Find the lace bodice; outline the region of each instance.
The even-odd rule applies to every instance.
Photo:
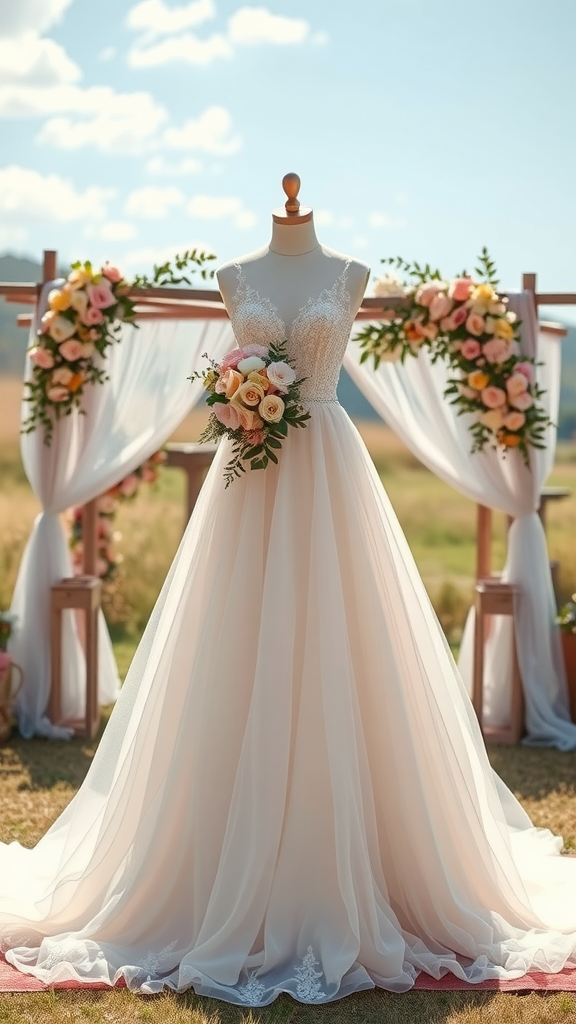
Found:
[[[231,309],[231,322],[240,347],[252,343],[267,345],[287,340],[287,351],[299,378],[306,378],[301,386],[301,398],[310,401],[337,401],[336,388],[354,316],[350,308],[350,299],[346,284],[349,260],[331,288],[325,288],[317,298],[311,298],[299,311],[289,331],[279,315],[277,308],[248,284],[241,267],[237,264],[238,282]]]

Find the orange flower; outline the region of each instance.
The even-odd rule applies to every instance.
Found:
[[[505,433],[503,437],[502,443],[509,447],[517,447],[520,443],[520,437],[516,434],[509,434]]]
[[[477,390],[483,390],[488,384],[490,379],[488,374],[478,371],[471,372],[468,377],[468,384],[473,388]]]
[[[67,386],[69,391],[75,393],[84,381],[84,373],[77,373],[73,375]]]
[[[404,331],[407,340],[411,342],[420,342],[423,338],[423,333],[420,325],[413,321],[407,320],[404,326]]]

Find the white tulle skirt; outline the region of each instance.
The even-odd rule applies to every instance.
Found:
[[[471,982],[576,966],[576,862],[559,857],[562,841],[536,828],[490,767],[474,714],[399,525],[358,433],[338,403],[317,403],[307,429],[289,433],[278,468],[250,472],[225,491],[222,478],[227,446],[218,453],[86,780],[71,804],[32,851],[15,844],[0,846],[0,935],[9,962],[49,984],[68,979],[112,983],[122,976],[133,990],[186,989],[241,1004],[264,1005],[284,991],[305,1002],[329,1001],[375,985],[397,992],[408,990],[421,970],[437,978],[447,971]]]

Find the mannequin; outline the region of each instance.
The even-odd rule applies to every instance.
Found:
[[[349,257],[321,245],[315,233],[312,208],[301,208],[297,196],[300,186],[300,178],[293,172],[283,177],[282,186],[288,197],[285,206],[274,210],[272,216],[272,235],[269,245],[224,264],[217,272],[217,279],[225,305],[231,310],[238,282],[238,265],[242,268],[249,285],[272,302],[289,331],[294,318],[309,298],[317,298],[323,290],[332,286],[344,267]],[[354,259],[349,262],[346,286],[350,299],[351,311],[359,308],[368,281],[370,270],[366,264]]]

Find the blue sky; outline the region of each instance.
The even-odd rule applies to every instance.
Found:
[[[63,259],[85,258],[117,260],[127,273],[149,269],[153,261],[195,244],[209,246],[222,262],[268,242],[271,210],[283,200],[280,184],[284,172],[295,169],[302,177],[301,201],[315,210],[318,235],[323,243],[366,260],[378,275],[381,257],[398,253],[438,264],[447,275],[470,266],[482,245],[489,245],[505,287],[519,288],[522,271],[537,271],[542,290],[576,290],[574,267],[576,152],[574,124],[576,8],[573,0],[395,0],[290,0],[195,0],[190,4],[171,0],[22,0],[0,7],[0,250],[38,256],[43,248],[57,248]]]

